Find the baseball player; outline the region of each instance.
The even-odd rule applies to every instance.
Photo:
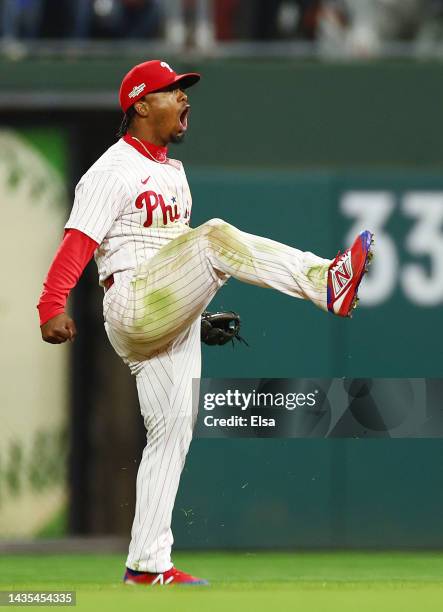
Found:
[[[349,316],[357,302],[357,290],[371,257],[372,233],[363,231],[348,250],[331,260],[244,232],[220,219],[213,219],[192,230],[190,226],[192,199],[182,163],[168,156],[168,144],[181,142],[187,132],[190,107],[186,90],[201,78],[197,73],[178,74],[164,61],[155,60],[136,65],[122,80],[119,97],[124,116],[119,140],[106,151],[81,178],[76,188],[74,202],[62,242],[50,267],[38,305],[43,341],[61,343],[76,338],[75,322],[65,312],[66,298],[94,254],[100,283],[104,289],[103,312],[105,328],[111,344],[135,377],[141,409],[147,433],[147,440],[137,476],[135,513],[124,579],[127,583],[156,584],[205,584],[205,581],[178,570],[171,561],[172,534],[171,517],[179,481],[192,435],[195,417],[192,410],[192,379],[201,377],[200,317],[218,290],[231,276],[247,283],[275,289],[295,297],[309,300],[322,309],[344,317]]]

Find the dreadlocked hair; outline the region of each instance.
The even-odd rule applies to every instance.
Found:
[[[132,120],[136,113],[134,106],[130,106],[124,114],[122,119],[121,124],[116,134],[118,138],[122,138],[123,136],[127,134],[129,128]]]

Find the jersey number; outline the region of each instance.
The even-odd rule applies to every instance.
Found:
[[[422,306],[435,306],[443,303],[443,192],[407,192],[401,197],[399,210],[403,216],[413,221],[412,226],[405,238],[404,244],[401,248],[410,256],[421,259],[421,263],[416,262],[400,263],[398,254],[399,246],[387,231],[386,226],[396,208],[396,200],[394,194],[388,191],[370,192],[351,191],[343,195],[341,201],[341,211],[348,217],[356,219],[347,236],[348,241],[353,239],[356,233],[364,229],[369,229],[375,233],[375,257],[368,276],[361,290],[362,303],[368,306],[375,306],[389,299],[399,284],[405,296],[413,303]]]

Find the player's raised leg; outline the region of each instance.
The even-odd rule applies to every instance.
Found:
[[[333,260],[323,259],[309,252],[304,252],[272,240],[246,233],[219,219],[212,219],[203,225],[184,234],[163,247],[155,256],[137,268],[131,281],[127,286],[119,289],[119,299],[112,302],[107,314],[107,320],[125,344],[125,353],[134,359],[144,359],[155,350],[165,346],[196,319],[207,306],[221,285],[231,276],[248,283],[281,291],[297,298],[308,299],[321,308],[345,316],[349,314],[369,257],[369,246],[363,240],[357,241],[344,255]],[[342,286],[342,292],[346,291],[346,301],[340,303],[336,300],[344,293],[329,293],[330,298],[328,303],[328,280],[332,275]]]
[[[304,252],[275,241],[245,233],[219,219],[214,219],[207,223],[211,228],[208,235],[210,245],[209,256],[214,269],[248,283],[276,289],[291,296],[310,300],[319,307],[341,316],[349,316],[357,303],[357,293],[359,285],[372,257],[371,248],[374,236],[368,231],[363,231],[343,254],[339,253],[333,261],[321,258],[309,252]]]

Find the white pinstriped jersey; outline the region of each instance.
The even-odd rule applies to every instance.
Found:
[[[80,181],[71,217],[67,224],[84,232],[100,243],[96,256],[101,282],[112,273],[136,267],[137,273],[122,274],[104,295],[103,312],[106,332],[114,349],[135,375],[142,414],[147,431],[147,443],[138,471],[136,490],[136,508],[126,566],[132,570],[160,573],[172,568],[171,551],[173,540],[171,529],[172,511],[196,416],[192,381],[201,376],[200,316],[229,276],[257,286],[272,288],[297,298],[308,299],[327,311],[327,276],[331,261],[271,240],[246,233],[220,219],[212,219],[192,230],[188,228],[191,198],[181,162],[155,163],[123,140],[107,151]]]
[[[132,146],[121,139],[107,150],[82,177],[76,187],[73,207],[65,228],[77,229],[90,237],[100,245],[94,254],[98,269],[100,285],[111,274],[135,268],[153,256],[166,243],[189,230],[192,201],[189,187],[182,163],[168,158],[167,163],[159,163],[142,155]]]

